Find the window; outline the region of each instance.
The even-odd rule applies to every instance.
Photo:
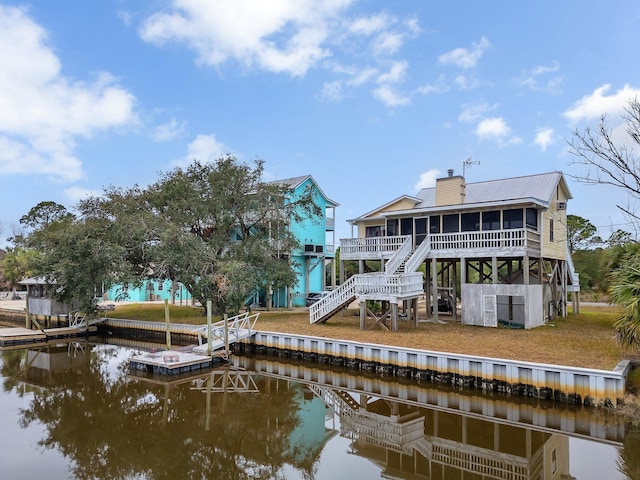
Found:
[[[461,215],[461,231],[480,231],[480,212],[475,212],[473,213],[465,213]]]
[[[365,237],[369,238],[370,237],[376,237],[383,236],[384,232],[384,229],[380,226],[367,226],[365,230]]]
[[[549,241],[552,242],[554,241],[554,223],[553,219],[550,219],[549,224]]]
[[[514,229],[523,228],[523,209],[510,209],[503,211],[503,229]]]
[[[525,212],[526,220],[526,227],[529,228],[536,230],[538,229],[538,214],[536,209],[534,208],[527,208]]]
[[[412,235],[413,231],[413,218],[404,218],[400,219],[401,235]]]
[[[454,233],[459,232],[459,215],[455,214],[449,215],[443,215],[443,225],[442,229],[443,233]]]
[[[500,211],[486,211],[482,213],[482,230],[500,230]]]
[[[388,219],[386,223],[386,227],[387,235],[390,236],[397,236],[398,234],[398,219]]]
[[[441,232],[440,225],[440,218],[439,214],[434,216],[430,216],[429,219],[429,233],[432,234],[437,234]]]

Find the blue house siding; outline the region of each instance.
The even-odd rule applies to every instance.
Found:
[[[303,195],[307,188],[311,188],[314,202],[320,209],[321,215],[305,216],[299,221],[291,221],[289,227],[291,232],[300,244],[300,248],[292,252],[291,260],[297,275],[297,284],[291,288],[275,291],[272,300],[272,306],[277,307],[289,307],[289,297],[291,297],[291,306],[296,307],[305,306],[307,293],[325,290],[325,259],[334,257],[334,252],[327,253],[327,225],[326,212],[328,208],[337,206],[336,203],[327,198],[311,176],[280,181],[284,183],[289,183],[293,190],[291,201],[295,201]]]
[[[118,285],[111,287],[107,293],[107,299],[114,301],[117,299],[123,301],[141,302],[148,301],[163,301],[166,299],[172,302],[181,302],[191,301],[191,295],[182,284],[178,284],[172,300],[172,283],[169,279],[161,282],[153,280],[148,281],[144,281],[140,287],[135,287],[129,285],[124,293],[124,298],[122,298],[122,286]]]

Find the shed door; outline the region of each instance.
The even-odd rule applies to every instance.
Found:
[[[482,314],[483,326],[497,327],[497,303],[495,295],[483,295],[483,305]]]

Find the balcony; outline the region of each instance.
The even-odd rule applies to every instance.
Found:
[[[540,234],[528,229],[501,230],[429,234],[422,242],[429,242],[429,251],[426,258],[445,258],[506,256],[530,256],[537,257],[541,255],[541,243]],[[394,236],[392,237],[381,237],[341,239],[341,260],[366,260],[389,259],[399,250],[408,236]]]

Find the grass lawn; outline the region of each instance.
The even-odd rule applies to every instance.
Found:
[[[385,331],[378,327],[370,330],[359,330],[359,310],[346,310],[330,319],[324,324],[310,325],[307,309],[261,311],[256,327],[260,330],[280,332],[420,349],[580,367],[611,370],[621,359],[632,357],[636,352],[618,346],[614,339],[613,323],[617,319],[618,311],[615,307],[582,306],[580,315],[570,314],[566,319],[560,318],[544,326],[529,330],[518,330],[502,328],[488,328],[462,325],[458,323],[437,323],[421,321],[417,329],[404,322],[400,322],[399,331],[395,333]],[[109,312],[110,317],[155,321],[164,321],[164,304],[117,304],[115,312]],[[202,308],[170,305],[170,320],[174,323],[205,324],[206,320]],[[441,314],[440,320],[451,318]]]

